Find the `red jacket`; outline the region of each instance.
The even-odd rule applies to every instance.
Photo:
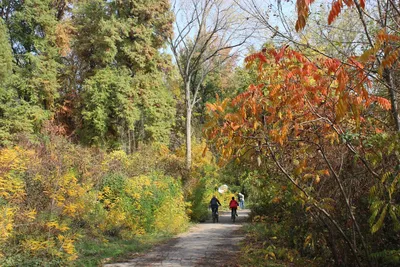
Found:
[[[229,204],[229,207],[232,208],[237,208],[239,205],[237,201],[235,200],[231,200]]]

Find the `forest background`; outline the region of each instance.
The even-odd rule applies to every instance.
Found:
[[[310,0],[258,2],[254,0],[221,1],[211,0],[170,2],[166,0],[105,1],[101,0],[1,0],[0,8],[0,266],[95,265],[101,262],[99,256],[112,257],[129,250],[143,249],[150,237],[171,235],[185,230],[190,220],[201,221],[207,217],[207,201],[221,183],[229,184],[233,194],[242,190],[252,203],[253,224],[248,227],[247,245],[243,247],[243,265],[260,266],[270,261],[286,263],[346,266],[392,266],[400,263],[399,233],[400,125],[399,102],[400,1],[360,0],[314,1]]]

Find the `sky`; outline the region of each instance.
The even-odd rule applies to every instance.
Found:
[[[236,5],[234,0],[223,0],[224,8],[232,8],[236,11],[234,18],[238,20],[247,18],[245,22],[246,27],[253,27],[257,29],[257,33],[250,39],[246,42],[245,46],[241,47],[241,51],[236,51],[240,53],[239,59],[242,60],[247,55],[249,47],[254,47],[258,49],[264,44],[266,40],[272,36],[272,32],[263,30],[262,29],[261,25],[256,25],[255,21],[251,19],[251,15],[242,10],[238,5]],[[264,0],[236,0],[237,3],[243,7],[247,8],[255,4],[262,11],[263,15],[268,15],[270,23],[279,27],[281,27],[279,18],[278,20],[276,16],[273,16],[274,12],[277,12],[277,0],[270,0],[270,4]],[[171,3],[175,10],[179,10],[174,27],[175,36],[178,36],[178,27],[183,28],[189,18],[194,5],[193,3],[199,3],[204,2],[197,0],[178,0]],[[282,10],[286,18],[293,17],[295,13],[295,3],[292,1],[282,1]],[[210,16],[209,23],[209,27],[214,27],[213,21],[216,16],[216,12],[210,12],[215,16]],[[194,38],[197,28],[196,27],[186,36],[189,38]],[[166,48],[166,53],[172,54],[170,48]],[[232,34],[236,34],[238,39],[240,37],[237,31]]]

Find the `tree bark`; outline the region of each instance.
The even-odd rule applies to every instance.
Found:
[[[392,116],[394,120],[395,126],[397,132],[400,132],[400,116],[398,108],[397,94],[393,77],[392,71],[386,68],[385,69],[383,75],[383,77],[385,80],[388,86],[388,91],[389,91],[392,109]]]
[[[191,101],[190,92],[191,94],[190,87],[190,82],[187,82],[185,86],[186,114],[186,170],[189,171],[191,170],[192,161],[191,136],[191,124],[192,112]]]
[[[247,21],[246,17],[239,14],[237,9],[233,4],[226,1],[204,0],[188,0],[184,1],[174,1],[173,8],[175,15],[175,27],[176,35],[168,40],[172,52],[181,77],[184,83],[186,112],[186,170],[190,173],[192,162],[191,135],[192,131],[191,127],[192,115],[195,105],[200,99],[199,97],[201,86],[208,74],[215,72],[236,54],[239,52],[236,48],[238,48],[247,42],[249,38],[253,35],[257,28],[251,28],[247,27]]]

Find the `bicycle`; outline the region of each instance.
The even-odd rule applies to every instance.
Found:
[[[237,214],[237,209],[235,208],[231,208],[231,218],[232,222],[235,222]]]
[[[213,210],[212,208],[212,217],[213,223],[217,222],[218,224],[218,210],[214,208]]]

